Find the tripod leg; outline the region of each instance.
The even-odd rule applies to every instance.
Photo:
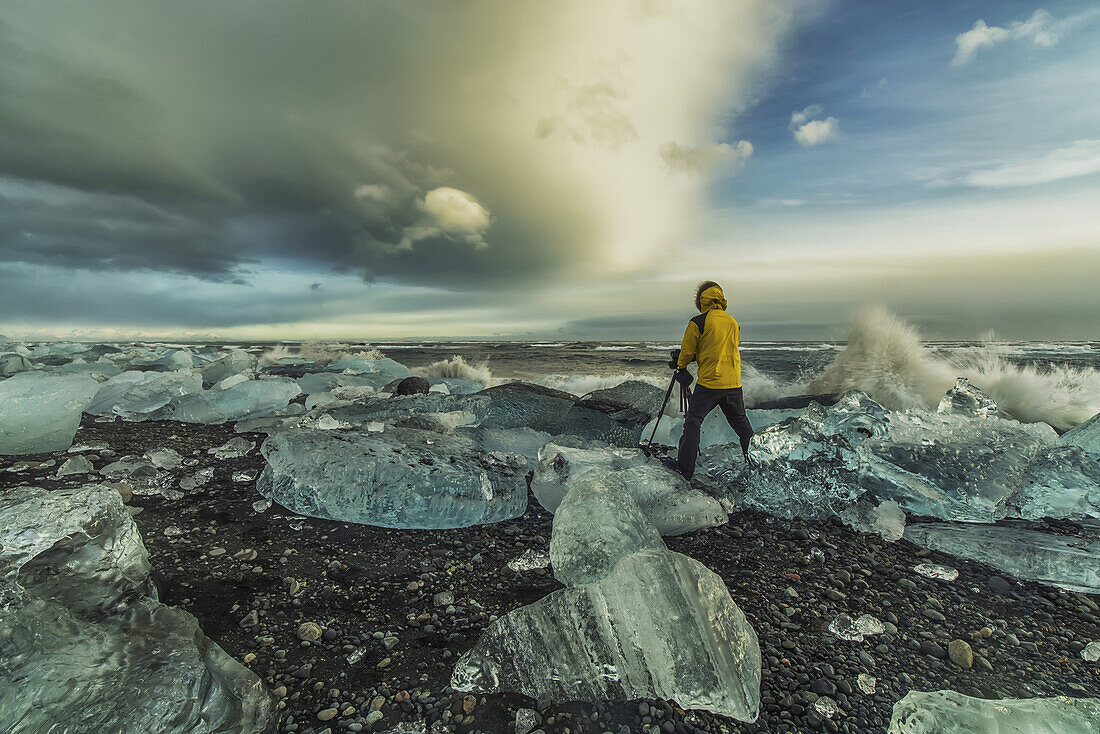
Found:
[[[648,442],[651,446],[656,432],[659,425],[665,409],[669,401],[672,392],[676,383],[675,374],[674,374],[671,380],[659,412],[650,438]]]

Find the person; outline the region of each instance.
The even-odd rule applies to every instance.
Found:
[[[677,379],[683,382],[691,380],[685,369],[693,360],[698,362],[697,388],[692,393],[678,449],[677,470],[688,479],[693,476],[699,450],[701,423],[717,405],[738,436],[745,461],[750,464],[748,449],[754,432],[746,415],[742,391],[739,323],[726,312],[727,301],[720,286],[712,281],[705,281],[696,288],[695,305],[700,314],[690,320],[686,328],[675,367]]]

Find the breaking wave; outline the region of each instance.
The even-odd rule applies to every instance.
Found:
[[[483,362],[470,365],[461,355],[455,355],[450,359],[441,360],[424,367],[416,367],[411,369],[412,374],[426,378],[457,378],[468,379],[482,384],[488,387],[503,381],[494,377],[487,363]]]
[[[621,373],[610,375],[578,375],[556,374],[544,375],[531,381],[538,384],[582,397],[594,391],[614,387],[625,382],[633,380],[639,380],[663,389],[667,387],[668,382],[667,378],[660,378],[649,375],[643,375],[631,373]]]
[[[846,346],[824,372],[805,385],[805,391],[814,394],[860,389],[889,409],[934,409],[958,377],[963,377],[995,399],[1001,409],[1023,422],[1045,422],[1059,430],[1067,430],[1100,412],[1100,370],[1059,366],[1040,367],[1014,364],[992,342],[973,354],[948,358],[935,355],[926,348],[915,328],[882,308],[867,308],[857,315]]]

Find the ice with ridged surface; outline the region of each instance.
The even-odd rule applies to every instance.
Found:
[[[1100,412],[1067,432],[1060,437],[1060,443],[1079,446],[1095,460],[1100,461]]]
[[[101,416],[118,415],[126,420],[139,421],[148,419],[152,414],[185,395],[202,391],[202,375],[193,369],[173,372],[155,372],[127,371],[109,379],[100,385],[93,401],[86,409],[89,414]]]
[[[1027,466],[1021,479],[1020,488],[1012,494],[1008,501],[1010,516],[1033,520],[1045,517],[1072,519],[1100,518],[1100,465],[1080,447],[1075,445],[1061,445],[1041,450]]]
[[[542,506],[551,512],[556,512],[566,493],[595,479],[622,487],[630,493],[641,509],[662,535],[675,535],[725,523],[729,519],[718,500],[692,487],[680,475],[636,449],[612,448],[578,449],[548,443],[539,454],[539,463],[532,478],[531,489]]]
[[[205,365],[200,368],[204,383],[209,386],[233,376],[252,372],[256,366],[256,359],[248,353],[242,350],[232,350],[228,354]]]
[[[1068,590],[1089,593],[1100,593],[1100,540],[1061,536],[1013,527],[964,524],[925,523],[908,526],[904,537],[917,545],[982,563],[1019,578],[1061,587]]]
[[[513,611],[496,620],[457,664],[450,685],[461,691],[515,691],[536,699],[606,701],[658,698],[675,701],[680,707],[706,710],[745,721],[755,721],[759,710],[761,659],[756,635],[719,576],[691,558],[668,550],[643,550],[621,559],[611,573],[597,583],[559,590],[532,604]]]
[[[568,586],[576,586],[596,582],[608,575],[621,558],[643,549],[661,549],[665,547],[659,532],[641,510],[629,492],[616,483],[594,479],[570,490],[556,509],[550,545],[550,556],[555,578]]]
[[[193,615],[158,602],[150,577],[149,558],[133,521],[116,491],[91,485],[80,489],[50,491],[21,487],[0,498],[0,674],[0,719],[14,731],[145,732],[152,734],[264,734],[277,730],[274,702],[258,677],[204,636]]]
[[[1059,697],[991,700],[975,698],[950,690],[932,692],[911,691],[894,705],[888,734],[1100,734],[1100,699]]]
[[[860,445],[860,484],[880,499],[894,499],[909,513],[965,522],[993,522],[1006,516],[1009,498],[1021,486],[1027,466],[1043,449],[1057,444],[1057,435],[1047,424],[1024,424],[994,417],[977,419],[956,415],[906,411],[889,414],[889,436],[871,438]]]
[[[416,429],[389,427],[380,433],[330,431],[300,428],[272,434],[260,448],[268,463],[256,485],[261,494],[302,515],[395,528],[453,528],[501,521],[522,515],[527,508],[526,462],[519,456],[481,452],[471,439]]]
[[[973,418],[983,418],[997,415],[998,406],[995,400],[970,383],[968,378],[958,378],[955,385],[949,390],[941,400],[937,408],[937,412],[955,414]]]
[[[95,379],[85,376],[57,376],[42,372],[21,372],[0,382],[0,456],[66,450],[72,443],[83,412],[93,399],[100,386]]]
[[[284,377],[243,382],[225,389],[206,390],[181,397],[157,415],[161,418],[189,423],[216,424],[232,421],[268,416],[287,407],[291,400],[302,393],[297,383]]]

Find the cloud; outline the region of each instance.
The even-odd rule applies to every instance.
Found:
[[[197,5],[106,0],[73,5],[63,13],[48,3],[24,3],[6,12],[0,26],[0,176],[8,188],[40,187],[33,197],[0,194],[0,263],[46,263],[74,270],[172,272],[212,281],[253,280],[257,263],[289,263],[300,271],[356,273],[363,279],[462,288],[486,288],[577,272],[599,275],[638,267],[684,236],[710,207],[706,189],[710,177],[748,157],[748,143],[724,147],[713,139],[723,113],[742,104],[756,72],[769,63],[792,19],[796,2],[701,0],[686,6],[674,0],[533,3],[412,0],[397,5],[339,1],[303,7],[255,0]],[[668,170],[695,166],[700,174],[669,181]],[[669,140],[676,143],[670,159],[658,152]]]
[[[1026,21],[1014,21],[1006,27],[990,26],[982,19],[977,20],[971,29],[956,37],[956,53],[951,62],[953,66],[962,66],[972,61],[980,51],[1009,40],[1024,42],[1039,48],[1051,47],[1059,41],[1063,33],[1086,20],[1090,14],[1081,14],[1058,21],[1046,10],[1038,9]]]
[[[1016,161],[985,169],[972,171],[964,177],[968,185],[983,188],[1006,188],[1041,184],[1100,172],[1100,139],[1083,139],[1039,157]]]
[[[839,131],[837,118],[830,116],[822,118],[823,108],[819,105],[812,105],[802,110],[792,113],[790,124],[794,139],[804,147],[812,147],[838,137]]]
[[[688,173],[709,173],[716,170],[735,170],[744,164],[752,155],[754,151],[752,144],[746,140],[740,140],[735,146],[725,143],[703,146],[694,146],[682,145],[674,141],[668,141],[659,145],[658,152],[663,162],[670,171]]]

